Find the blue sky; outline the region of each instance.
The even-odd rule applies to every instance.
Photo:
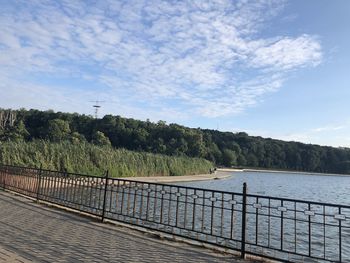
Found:
[[[350,95],[350,28],[350,1],[345,0],[241,1],[216,0],[170,1],[117,1],[113,0],[97,1],[48,1],[44,0],[18,1],[0,0],[0,108],[32,108],[93,114],[91,100],[105,100],[100,115],[111,114],[145,120],[174,122],[188,126],[233,131],[245,131],[252,135],[326,145],[350,147],[350,120],[348,99]]]

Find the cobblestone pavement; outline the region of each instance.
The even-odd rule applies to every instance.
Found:
[[[153,238],[136,231],[106,224],[99,223],[90,218],[73,213],[39,204],[27,199],[0,190],[0,262],[119,262],[197,262],[228,262],[232,263],[243,262],[230,255],[215,253],[210,250],[181,243]]]

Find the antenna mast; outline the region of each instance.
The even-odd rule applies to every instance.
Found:
[[[101,101],[98,100],[94,101],[89,101],[92,102],[96,103],[92,106],[96,109],[94,110],[95,118],[96,120],[98,117],[98,112],[100,107],[101,109],[101,107],[100,103],[104,103],[106,101]]]

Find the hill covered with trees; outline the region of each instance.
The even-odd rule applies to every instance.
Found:
[[[162,121],[155,123],[148,121],[141,121],[117,116],[107,115],[100,119],[94,119],[93,117],[84,115],[49,111],[29,110],[0,110],[0,141],[23,141],[44,140],[54,143],[60,143],[67,140],[73,144],[88,143],[105,146],[109,145],[115,148],[122,148],[134,151],[162,154],[173,156],[182,156],[204,158],[220,166],[235,166],[260,168],[283,169],[313,172],[342,173],[350,173],[350,148],[338,148],[277,140],[266,138],[250,136],[245,133],[222,132],[214,130],[188,128],[177,124],[167,124]]]

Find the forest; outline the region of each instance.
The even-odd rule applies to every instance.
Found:
[[[96,119],[91,116],[74,113],[66,113],[50,111],[28,110],[22,109],[18,110],[2,109],[0,113],[0,142],[27,143],[39,140],[54,144],[60,144],[64,142],[68,142],[73,145],[90,144],[102,147],[111,147],[117,149],[125,149],[135,152],[145,152],[185,158],[187,157],[204,158],[217,166],[277,169],[300,171],[344,174],[350,172],[350,149],[315,145],[296,142],[289,142],[267,138],[251,136],[243,132],[236,133],[196,128],[190,128],[175,124],[168,124],[163,121],[154,122],[137,120],[120,116],[106,115],[100,119]]]

